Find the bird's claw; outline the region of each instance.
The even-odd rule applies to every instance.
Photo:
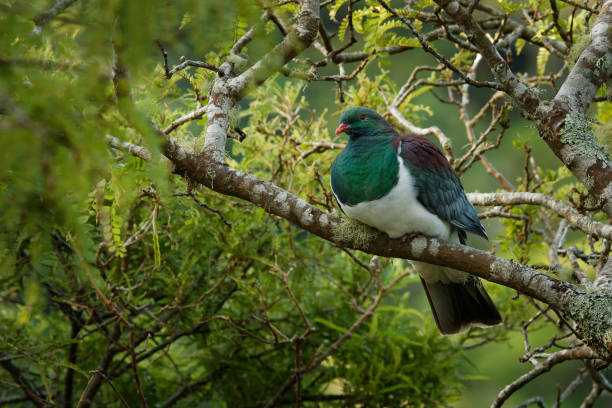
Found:
[[[403,244],[421,234],[420,232],[409,232],[411,233],[406,233],[400,238],[400,242]]]

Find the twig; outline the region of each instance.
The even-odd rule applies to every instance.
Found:
[[[118,150],[127,150],[132,154],[146,161],[151,161],[151,155],[149,151],[144,147],[127,142],[122,142],[117,138],[109,135],[105,135],[106,139],[110,146]]]
[[[182,116],[175,120],[162,131],[166,136],[175,129],[181,125],[187,122],[195,120],[200,118],[207,113],[209,108],[207,104],[189,113]]]
[[[603,391],[603,389],[598,383],[594,382],[593,383],[591,391],[584,400],[580,407],[581,408],[589,408],[593,406]]]
[[[220,365],[211,372],[204,378],[202,379],[183,386],[183,387],[176,392],[160,405],[160,408],[169,408],[173,406],[180,400],[196,390],[201,387],[211,382],[211,381],[219,379],[219,374],[227,368],[226,364],[222,362]]]
[[[580,4],[575,2],[571,0],[559,0],[565,3],[569,4],[577,8],[584,9],[594,14],[598,13],[596,12],[598,11],[588,6],[587,2],[584,3],[586,4]]]
[[[454,156],[452,150],[450,139],[436,126],[432,126],[428,128],[420,128],[410,122],[405,117],[399,110],[395,102],[390,103],[383,91],[380,88],[379,91],[385,102],[390,113],[405,129],[412,133],[423,136],[431,134],[435,135],[440,143],[445,153],[447,159],[451,164],[454,160]]]
[[[534,404],[541,408],[546,408],[546,406],[542,397],[541,396],[537,396],[528,399],[521,403],[514,406],[513,408],[525,408],[529,406]]]
[[[368,308],[353,324],[350,328],[337,339],[333,344],[328,347],[326,351],[322,353],[316,352],[301,372],[302,375],[310,371],[322,363],[328,357],[337,351],[354,333],[364,323],[373,315],[380,302],[386,293],[396,285],[400,281],[411,273],[403,273],[392,281],[387,285],[380,288],[376,297]],[[297,379],[298,373],[293,373],[286,381],[272,398],[265,404],[264,408],[270,408],[276,405],[285,392],[294,384]]]
[[[425,51],[433,55],[449,69],[455,73],[466,82],[477,87],[489,87],[498,90],[502,90],[501,85],[495,82],[486,82],[473,80],[445,57],[432,48],[410,21],[406,18],[398,14],[383,0],[377,0],[379,4],[394,16],[406,24],[412,33],[418,40]]]
[[[607,391],[612,393],[612,385],[604,375],[595,368],[590,360],[585,360],[585,366],[589,374],[593,380],[595,382],[601,386],[603,390]]]
[[[573,381],[568,385],[559,398],[559,403],[555,403],[551,408],[561,408],[561,403],[571,396],[578,388],[583,382],[587,374],[585,369],[579,369],[577,375]]]
[[[581,214],[573,208],[563,202],[545,194],[524,192],[510,192],[508,193],[468,193],[467,195],[472,204],[484,206],[528,204],[535,205],[540,205],[553,211],[560,216],[568,220],[574,227],[578,228],[588,234],[604,237],[612,239],[612,225],[607,225],[600,222],[593,221],[588,217]]]
[[[161,52],[163,56],[164,62],[164,69],[166,78],[169,79],[177,72],[184,69],[189,66],[208,69],[221,74],[220,68],[214,65],[201,61],[197,61],[186,59],[183,55],[180,58],[181,63],[170,69],[168,63],[168,54],[160,40],[157,40],[156,43]]]
[[[501,407],[504,402],[517,390],[540,375],[550,370],[555,365],[567,360],[574,359],[582,359],[597,358],[597,356],[591,349],[585,348],[581,348],[577,349],[571,349],[558,351],[552,354],[544,361],[527,373],[523,375],[503,389],[498,395],[490,407],[495,408]]]
[[[197,196],[195,191],[185,191],[187,192],[175,193],[174,192],[173,196],[188,196],[192,198],[199,206],[216,215],[222,220],[224,224],[230,228],[232,228],[232,224],[226,219],[221,211],[212,207],[200,200]]]
[[[579,265],[577,259],[576,254],[579,250],[574,246],[572,246],[567,249],[567,255],[572,267],[574,274],[580,283],[588,290],[594,289],[594,285],[586,275],[582,269]]]
[[[10,360],[5,359],[6,355],[4,352],[0,352],[0,365],[10,374],[13,379],[19,386],[29,401],[39,408],[44,408],[50,406],[46,400],[46,397],[38,392],[22,374],[20,369]]]
[[[41,32],[42,27],[77,1],[75,0],[58,0],[56,4],[47,11],[40,14],[33,19],[36,25],[33,31],[37,34]]]

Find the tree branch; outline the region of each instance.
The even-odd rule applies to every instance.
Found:
[[[4,352],[0,352],[0,365],[10,374],[13,379],[19,386],[29,401],[33,403],[36,407],[43,408],[51,405],[47,403],[46,398],[37,391],[22,374],[21,371],[12,361],[5,359],[6,355]]]
[[[501,56],[492,42],[480,26],[468,12],[456,0],[436,0],[436,3],[440,5],[463,29],[469,41],[475,45],[482,55],[489,67],[494,77],[504,91],[511,96],[528,115],[533,116],[537,116],[537,112],[540,102],[531,89],[530,89],[522,82],[518,78],[510,69],[508,64]]]
[[[496,80],[502,85],[503,90],[513,98],[526,116],[535,120],[541,135],[552,150],[572,172],[587,188],[592,196],[601,202],[606,213],[612,217],[612,164],[584,123],[586,111],[600,86],[612,75],[612,0],[606,0],[594,25],[591,34],[591,42],[583,52],[552,102],[548,103],[541,103],[533,91],[518,79],[498,52],[483,30],[468,12],[456,0],[435,0],[463,29],[468,38],[478,49],[483,56]],[[572,114],[575,118],[572,126],[568,126],[565,118]]]
[[[110,341],[104,353],[102,358],[93,373],[81,395],[76,408],[89,408],[93,402],[93,399],[106,378],[106,373],[114,356],[119,350],[116,346],[115,341],[120,337],[120,324],[116,323],[110,337]]]
[[[585,348],[581,348],[577,349],[573,349],[563,350],[556,352],[551,355],[544,361],[527,373],[520,377],[512,383],[505,387],[498,395],[490,407],[495,408],[501,407],[506,400],[517,390],[540,375],[550,370],[555,365],[570,359],[586,359],[598,357],[589,349]]]
[[[242,74],[236,77],[232,77],[233,66],[229,62],[223,63],[210,91],[210,101],[208,105],[208,118],[205,136],[205,143],[204,150],[210,152],[212,160],[223,162],[229,122],[229,115],[231,110],[235,105],[252,87],[260,84],[306,48],[313,42],[317,35],[319,23],[319,0],[300,0],[301,10],[297,17],[297,23],[291,28],[282,42]]]
[[[609,225],[594,221],[563,202],[547,195],[538,193],[520,192],[510,192],[508,193],[467,193],[468,198],[472,204],[483,206],[510,205],[525,204],[540,205],[553,211],[560,216],[566,219],[574,226],[588,234],[612,239],[612,225]]]
[[[554,279],[516,262],[496,257],[487,252],[420,236],[404,244],[397,240],[389,239],[387,235],[362,225],[343,224],[343,220],[314,206],[271,183],[212,160],[205,152],[197,156],[188,155],[183,161],[169,156],[175,165],[175,172],[191,180],[206,186],[217,192],[244,199],[262,208],[268,213],[282,217],[320,237],[346,248],[356,249],[375,255],[415,260],[458,269],[514,289],[542,301],[584,323],[592,325],[589,340],[599,350],[605,350],[603,338],[607,329],[612,326],[612,297],[598,292],[587,294],[574,285]],[[347,229],[358,229],[347,234],[343,233]],[[611,310],[607,316],[603,310]],[[586,306],[583,311],[578,305]],[[603,316],[597,317],[602,312]]]
[[[586,293],[572,284],[552,278],[524,265],[504,259],[474,248],[420,236],[405,243],[395,239],[391,239],[385,234],[362,224],[345,221],[310,204],[274,184],[235,169],[210,157],[210,153],[205,151],[198,155],[186,154],[178,156],[170,149],[165,149],[164,153],[175,165],[175,173],[209,188],[217,192],[246,200],[260,207],[270,214],[284,218],[318,236],[344,248],[355,249],[375,255],[413,260],[454,268],[511,288],[535,298],[572,317],[587,334],[586,342],[600,353],[612,352],[612,333],[608,333],[612,324],[612,296],[603,292]],[[541,194],[516,192],[512,193],[481,194],[471,193],[467,197],[478,205],[538,204],[549,207],[589,233],[604,236],[612,235],[612,227],[591,221],[563,203]]]
[[[551,149],[585,186],[593,197],[601,201],[604,211],[612,217],[612,163],[591,132],[586,116],[588,107],[594,99],[597,91],[612,75],[612,0],[607,0],[601,8],[599,16],[591,30],[591,42],[584,50],[553,100],[542,108],[542,120],[538,122],[540,133]]]
[[[77,1],[75,0],[58,0],[56,4],[51,8],[47,11],[40,14],[33,19],[36,25],[35,30],[34,28],[35,33],[40,33],[41,29],[45,25],[51,20],[61,13],[67,8]]]

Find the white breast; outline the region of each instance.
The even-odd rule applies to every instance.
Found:
[[[398,156],[399,164],[399,181],[388,194],[377,200],[363,202],[353,206],[340,203],[344,212],[350,217],[386,233],[392,238],[398,238],[407,233],[419,232],[425,235],[445,240],[450,240],[451,228],[449,224],[427,210],[417,199],[417,193],[414,186],[414,181],[408,169],[402,164],[402,159]]]

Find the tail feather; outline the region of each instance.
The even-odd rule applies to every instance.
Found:
[[[470,276],[463,282],[439,281],[428,282],[421,278],[437,325],[441,333],[446,335],[460,333],[468,329],[471,324],[478,324],[488,326],[493,326],[502,323],[502,319],[496,307],[485,290],[480,280],[474,276]]]

